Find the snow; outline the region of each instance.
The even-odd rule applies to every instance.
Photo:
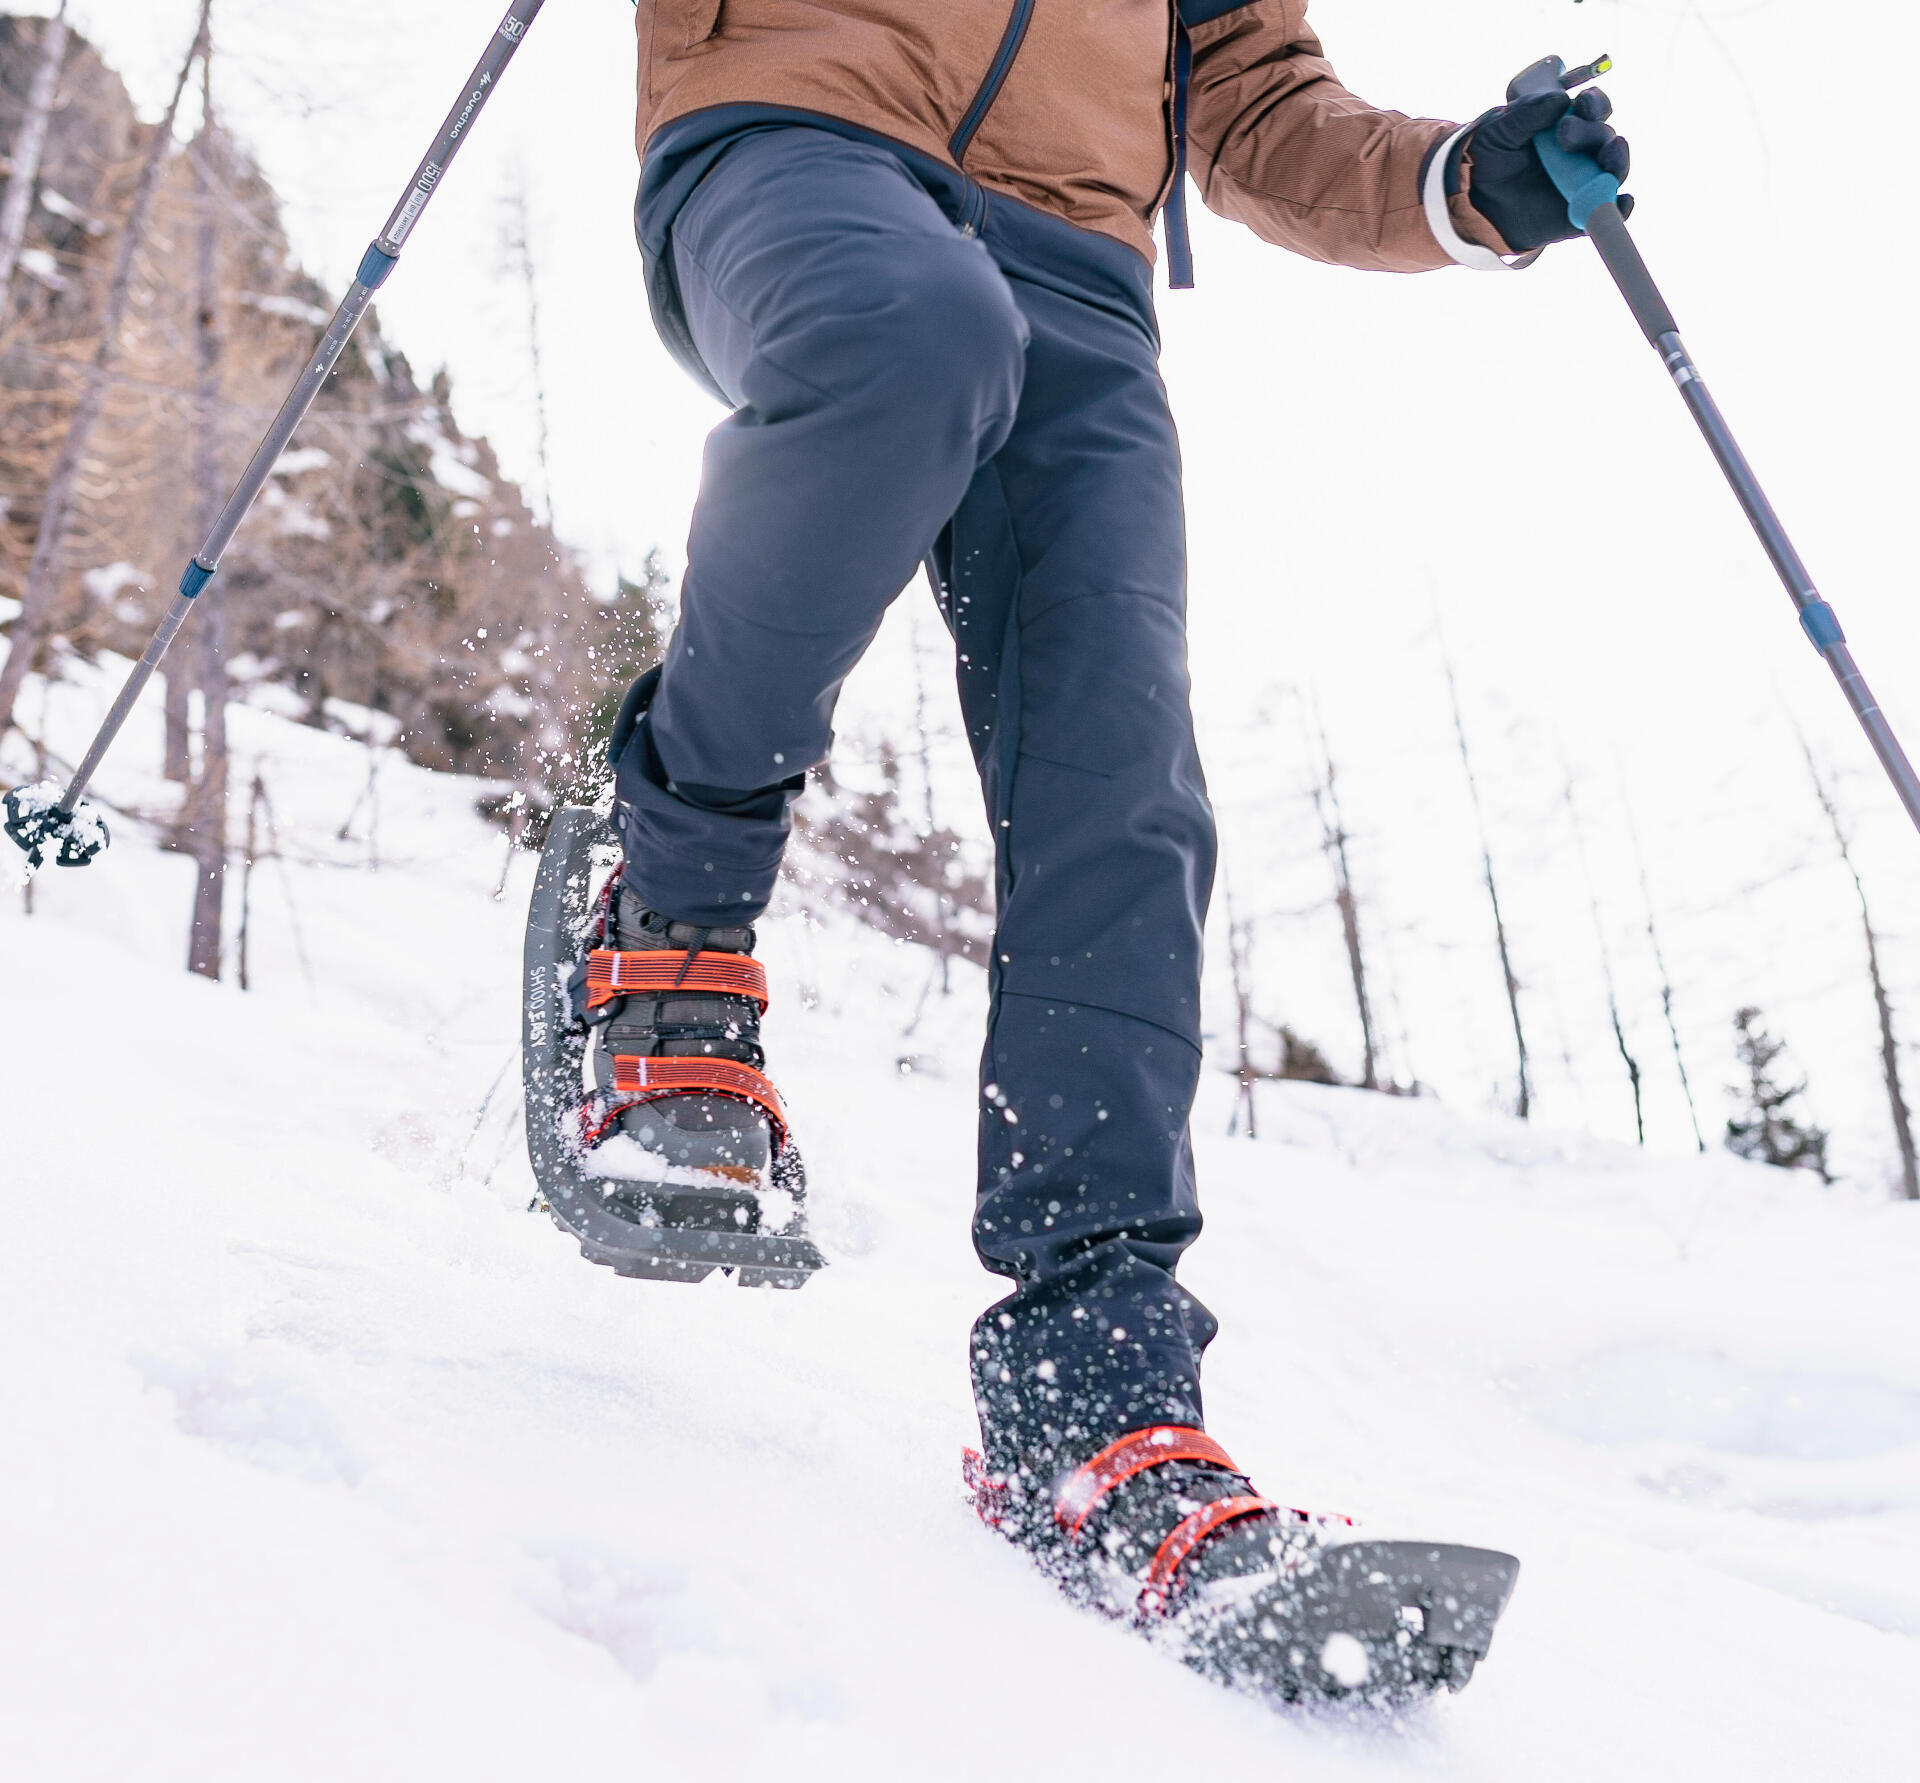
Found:
[[[85,592],[94,602],[107,603],[128,588],[143,589],[151,584],[152,578],[150,573],[128,562],[119,561],[84,572],[80,579]]]
[[[1195,1129],[1210,1226],[1184,1273],[1224,1322],[1208,1368],[1210,1425],[1274,1497],[1364,1519],[1367,1530],[1507,1546],[1525,1566],[1492,1655],[1465,1695],[1392,1725],[1276,1713],[1224,1694],[1059,1599],[965,1509],[956,1461],[971,1432],[963,1338],[995,1290],[968,1247],[980,975],[959,964],[906,1037],[934,963],[832,913],[789,910],[764,925],[771,1057],[812,1168],[814,1232],[831,1266],[797,1295],[629,1282],[592,1267],[529,1202],[513,1068],[524,857],[495,901],[503,841],[472,812],[477,783],[382,762],[378,872],[339,830],[367,781],[363,748],[257,708],[232,711],[236,769],[269,782],[285,859],[254,871],[250,994],[180,971],[193,869],[125,808],[160,805],[158,711],[145,701],[100,782],[117,845],[98,865],[0,895],[0,1430],[0,1775],[39,1778],[928,1778],[1249,1775],[1328,1780],[1882,1779],[1908,1773],[1920,1718],[1920,1209],[1715,1156],[1670,1158],[1446,1107],[1309,1087],[1263,1088],[1261,1140],[1224,1138],[1233,1084],[1210,1071]],[[53,746],[74,753],[123,667],[108,659],[48,692]]]
[[[448,439],[435,417],[422,415],[409,423],[406,430],[408,437],[429,451],[432,476],[441,488],[454,495],[483,501],[494,493],[490,481],[470,464],[476,451],[471,442],[456,443]]]
[[[43,249],[29,247],[21,249],[17,261],[17,266],[53,291],[63,291],[67,282],[54,255]]]
[[[42,185],[39,192],[39,203],[51,213],[82,228],[90,235],[98,236],[105,232],[105,225],[51,187]]]
[[[1336,1633],[1328,1637],[1321,1654],[1321,1663],[1326,1672],[1339,1683],[1350,1689],[1357,1689],[1366,1682],[1371,1672],[1371,1664],[1364,1647],[1350,1634]]]
[[[275,515],[275,524],[284,535],[324,540],[332,537],[332,525],[325,517],[315,512],[307,503],[290,498],[277,482],[269,482],[262,491],[260,506]]]
[[[243,292],[237,297],[239,301],[265,314],[318,327],[325,327],[332,319],[331,312],[319,306],[291,297],[271,293]]]
[[[330,466],[333,462],[332,454],[320,447],[292,448],[282,453],[272,469],[275,476],[293,476]]]
[[[485,704],[488,709],[498,715],[524,720],[532,717],[537,709],[531,698],[510,684],[503,683],[494,689],[487,697]]]

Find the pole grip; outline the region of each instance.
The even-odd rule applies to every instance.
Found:
[[[1609,202],[1595,209],[1587,220],[1585,229],[1648,340],[1657,350],[1662,336],[1681,332],[1672,314],[1632,238],[1616,203]]]
[[[1592,215],[1599,209],[1615,204],[1620,194],[1620,182],[1605,171],[1593,157],[1565,149],[1558,141],[1558,126],[1535,135],[1533,146],[1549,176],[1567,203],[1570,223],[1577,229],[1585,231]]]

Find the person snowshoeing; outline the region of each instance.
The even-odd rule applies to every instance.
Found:
[[[1318,261],[1391,271],[1504,266],[1576,231],[1532,144],[1547,129],[1623,178],[1629,161],[1601,93],[1537,95],[1463,126],[1375,108],[1341,87],[1297,0],[1002,0],[639,0],[639,234],[655,326],[680,362],[733,411],[709,437],[679,619],[663,664],[632,689],[610,742],[623,869],[601,912],[592,1008],[606,1113],[592,1139],[617,1131],[671,1165],[753,1181],[786,1137],[757,1036],[765,990],[749,957],[806,773],[827,757],[836,696],[896,596],[925,564],[956,646],[960,699],[997,846],[997,912],[981,1090],[975,1248],[1013,1288],[976,1323],[970,1353],[984,1447],[973,1476],[979,1508],[1081,1596],[1178,1631],[1196,1665],[1295,1692],[1393,1676],[1416,1685],[1463,1682],[1510,1590],[1515,1562],[1473,1550],[1331,1542],[1324,1524],[1261,1501],[1204,1425],[1199,1366],[1216,1321],[1175,1275],[1201,1225],[1187,1125],[1200,1069],[1200,954],[1216,843],[1188,708],[1181,465],[1157,358],[1153,225],[1164,216],[1175,283],[1187,282],[1183,187],[1190,172],[1208,207]]]

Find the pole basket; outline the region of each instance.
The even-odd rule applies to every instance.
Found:
[[[83,867],[105,851],[111,840],[109,828],[89,802],[83,800],[71,811],[62,808],[62,788],[53,781],[14,788],[4,796],[4,833],[26,853],[29,872],[37,871],[50,856],[61,867]]]

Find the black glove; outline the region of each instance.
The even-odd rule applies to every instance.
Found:
[[[1562,91],[1542,94],[1491,111],[1464,142],[1460,153],[1470,148],[1474,159],[1468,200],[1517,253],[1576,236],[1565,199],[1554,184],[1532,143],[1536,134],[1557,127],[1557,138],[1563,149],[1592,156],[1607,173],[1624,182],[1631,162],[1629,144],[1606,121],[1612,113],[1612,102],[1598,89],[1589,88],[1574,99]],[[1623,216],[1631,213],[1634,200],[1624,194],[1618,202]],[[1457,170],[1449,169],[1448,190],[1458,190]]]

